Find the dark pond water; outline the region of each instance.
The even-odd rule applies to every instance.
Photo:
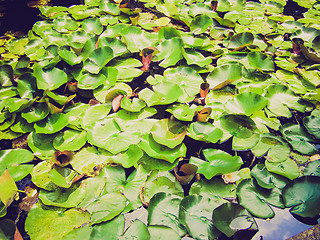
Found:
[[[0,0],[0,26],[0,37],[7,31],[21,32],[23,34],[27,34],[28,30],[30,30],[35,22],[41,19],[39,15],[39,10],[36,8],[32,8],[28,7],[28,2],[32,2],[29,0]],[[286,239],[312,227],[312,225],[317,224],[317,221],[309,222],[306,224],[296,219],[289,211],[289,209],[283,209],[274,208],[275,213],[276,213],[274,218],[270,220],[256,219],[258,225],[260,230],[253,238],[255,240],[279,240]],[[300,18],[307,9],[301,7],[291,0],[289,0],[284,10],[284,14],[293,16],[296,18]],[[81,4],[84,0],[52,0],[50,4],[58,6],[70,6],[76,4]],[[19,229],[22,234],[24,239],[29,239],[29,237],[25,234],[23,229],[24,227],[22,221],[25,216],[20,216],[20,220],[18,224]],[[7,148],[5,144],[11,145],[7,142],[0,141],[1,149]],[[13,220],[16,217],[13,208],[11,208],[12,212],[11,212]],[[136,217],[140,216],[142,212],[139,212]],[[130,216],[134,219],[136,216]],[[20,190],[23,190],[22,186]]]

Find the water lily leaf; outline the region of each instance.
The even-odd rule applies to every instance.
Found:
[[[231,63],[233,64],[227,64],[220,66],[216,68],[207,76],[206,80],[210,85],[213,89],[220,89],[226,86],[230,83],[241,78],[242,76],[242,66],[239,64]]]
[[[4,87],[6,88],[2,88],[0,91],[0,95],[1,99],[5,99],[13,97],[18,95],[18,92],[16,87]]]
[[[111,160],[115,163],[119,164],[126,168],[129,168],[136,165],[139,160],[143,155],[143,151],[136,145],[133,144],[129,146],[128,150],[127,150],[124,152],[122,152],[108,159],[111,161]]]
[[[181,38],[175,37],[170,39],[166,40],[159,45],[158,48],[160,52],[157,56],[158,56],[158,60],[163,60],[159,65],[166,68],[167,67],[176,65],[177,62],[183,58],[183,42]]]
[[[236,96],[236,98],[231,101],[227,102],[226,107],[231,113],[239,113],[237,114],[243,113],[248,116],[252,115],[255,112],[261,110],[267,105],[268,101],[262,96],[253,92],[246,92],[240,94]]]
[[[265,165],[268,171],[279,174],[292,180],[293,179],[297,178],[300,174],[300,171],[298,166],[296,162],[292,159],[288,158],[287,160],[279,162],[275,162],[269,161],[269,160],[265,162]]]
[[[28,38],[21,38],[17,39],[12,39],[7,45],[7,49],[8,49],[10,53],[17,55],[24,55],[25,50],[25,46],[28,42]]]
[[[189,163],[193,164],[199,167],[197,172],[204,175],[206,179],[210,180],[213,176],[220,175],[232,172],[239,170],[240,167],[243,163],[241,157],[237,156],[232,156],[225,152],[218,149],[205,149],[202,151],[207,161],[202,160],[195,157],[191,157]]]
[[[22,75],[17,79],[17,90],[21,98],[33,98],[33,94],[35,93],[36,89],[36,78],[30,73],[26,73]]]
[[[107,77],[103,74],[99,73],[99,74],[88,73],[84,73],[77,79],[78,83],[78,88],[83,89],[87,89],[85,90],[91,89],[95,89],[101,85],[107,82]]]
[[[69,6],[68,11],[72,16],[75,20],[82,20],[87,18],[91,16],[97,15],[100,11],[98,8],[89,8],[89,6],[83,5],[74,5],[70,7]]]
[[[37,86],[39,89],[46,90],[52,90],[56,89],[67,82],[67,74],[61,70],[57,68],[45,69],[40,68],[42,67],[36,67],[34,70],[34,76],[36,77],[37,81]]]
[[[280,127],[280,130],[286,140],[289,142],[293,149],[303,154],[310,155],[312,155],[318,153],[318,149],[311,143],[315,143],[315,140],[308,133],[304,128],[297,124],[286,123]]]
[[[181,144],[186,134],[186,131],[187,127],[183,124],[178,121],[176,121],[168,119],[161,119],[155,123],[151,130],[151,133],[154,140],[158,143],[166,146],[172,149]]]
[[[77,29],[80,25],[80,23],[72,19],[72,18],[67,15],[63,15],[54,19],[53,24],[53,29],[54,29],[59,32],[64,33],[68,33],[69,31],[73,31]]]
[[[178,233],[180,237],[185,234],[185,230],[184,226],[180,223],[178,218],[179,214],[179,209],[176,207],[180,205],[182,198],[175,195],[169,194],[161,192],[154,195],[151,199],[149,203],[148,210],[148,225],[161,225],[170,227]]]
[[[239,203],[255,216],[262,218],[271,218],[275,215],[272,209],[267,203],[270,198],[276,198],[277,201],[281,203],[281,197],[280,199],[281,192],[277,191],[275,188],[271,189],[264,189],[254,184],[252,179],[245,179],[238,185],[237,190],[237,194],[239,201]]]
[[[56,188],[55,191],[49,191],[41,189],[39,193],[39,197],[41,200],[45,205],[61,207],[69,208],[77,206],[83,199],[85,197],[86,193],[86,189],[82,187],[78,184],[74,184],[73,186],[67,189],[65,188]]]
[[[138,161],[138,165],[141,165],[145,170],[149,171],[156,170],[165,171],[169,171],[171,170],[178,164],[179,160],[178,158],[172,163],[162,159],[153,158],[148,155],[145,152],[141,159]]]
[[[147,172],[143,168],[139,167],[134,170],[126,179],[124,168],[120,166],[114,167],[108,166],[105,167],[100,175],[106,177],[107,181],[105,189],[106,192],[119,192],[127,198],[129,202],[126,207],[125,212],[130,211],[139,208],[142,204],[139,198],[139,193],[141,186],[147,177]]]
[[[80,132],[75,130],[70,130],[72,129],[68,130],[67,130],[57,135],[54,139],[53,144],[54,148],[60,151],[76,151],[80,149],[81,147],[85,145],[86,141],[86,132],[84,131]]]
[[[25,53],[30,59],[31,60],[40,59],[45,53],[46,52],[44,47],[43,44],[42,40],[41,40],[38,38],[37,38],[29,41],[28,43],[25,47]]]
[[[296,214],[303,217],[313,217],[317,216],[320,212],[319,204],[320,196],[320,178],[316,176],[304,176],[294,180],[287,184],[282,193],[284,201],[286,207],[292,207],[290,210],[291,213]]]
[[[193,49],[185,49],[185,52],[184,50],[183,55],[185,59],[186,60],[188,65],[190,65],[194,64],[199,66],[200,67],[205,67],[209,65],[212,61],[213,60],[209,57],[205,57],[199,52]]]
[[[28,137],[28,145],[34,154],[36,156],[43,160],[50,159],[55,151],[53,146],[53,142],[55,135],[45,134],[40,134],[35,132],[31,132]]]
[[[29,124],[26,120],[18,116],[16,119],[15,123],[12,125],[10,127],[11,130],[17,133],[29,133],[33,131],[34,131],[33,124]]]
[[[1,214],[4,212],[6,213],[6,208],[11,204],[14,199],[14,198],[18,191],[18,189],[16,185],[14,180],[10,174],[9,170],[7,168],[0,176],[0,186],[2,190],[1,191],[0,196],[0,200],[4,207],[2,210],[0,207],[0,216],[2,217],[6,214]]]
[[[46,134],[50,134],[55,133],[61,130],[68,125],[68,119],[66,115],[61,113],[57,113],[55,114],[49,115],[46,119],[36,122],[34,126],[36,132],[39,133]]]
[[[81,227],[81,226],[89,223],[90,219],[90,214],[87,212],[79,209],[73,208],[69,209],[48,207],[38,202],[37,204],[33,206],[28,215],[26,222],[26,230],[32,239],[48,239],[52,240],[54,239],[59,240],[63,238],[63,236],[72,231],[73,229]],[[43,230],[44,231],[39,231],[39,227]],[[56,219],[53,222],[52,219]]]
[[[190,29],[192,33],[196,34],[200,34],[206,32],[208,29],[213,23],[213,22],[212,18],[206,15],[200,14],[193,19],[190,25]]]
[[[5,218],[4,218],[0,220],[0,235],[1,239],[7,240],[8,239],[14,239],[14,235],[15,236],[19,235],[16,233],[17,229],[15,222],[13,220]],[[3,216],[6,214],[6,210],[2,213],[4,213]]]
[[[104,0],[100,6],[100,9],[108,14],[113,15],[113,16],[120,15],[121,12],[120,9],[119,5],[109,2],[104,2]]]
[[[214,226],[229,237],[235,235],[236,237],[236,232],[240,230],[247,230],[254,231],[246,234],[247,237],[252,234],[252,236],[258,231],[258,227],[254,219],[250,213],[246,209],[239,205],[234,203],[225,203],[213,210],[212,220]]]
[[[250,66],[261,71],[274,71],[274,64],[272,58],[269,56],[260,52],[251,52],[248,54],[248,58],[249,64]]]
[[[14,85],[12,84],[13,78],[13,70],[11,66],[9,65],[4,65],[0,66],[0,84],[2,87],[6,87]]]
[[[203,81],[200,75],[193,69],[189,67],[176,67],[178,68],[173,68],[165,70],[163,74],[165,78],[164,77],[164,81],[168,81],[169,82],[174,83],[177,85],[183,90],[184,94],[179,96],[178,101],[184,103],[193,99],[195,95],[199,93],[199,90],[200,86],[203,82]]]
[[[83,30],[88,33],[93,33],[97,35],[101,34],[103,30],[103,27],[98,18],[87,18],[89,19],[84,19],[81,23],[82,30]]]
[[[218,11],[222,12],[235,11],[240,11],[244,8],[246,1],[242,0],[234,0],[236,1],[230,0],[220,0],[222,1],[218,1],[217,10]]]
[[[196,113],[197,112],[201,110],[202,108],[201,106],[197,106],[193,105],[189,106],[188,104],[176,104],[169,106],[166,111],[172,113],[175,118],[181,121],[192,121]]]
[[[5,100],[6,107],[7,107],[10,113],[17,112],[19,112],[26,108],[27,108],[36,100],[34,99],[26,99],[14,98],[10,98]]]
[[[309,163],[308,164],[304,171],[304,175],[307,176],[307,175],[314,176],[320,176],[320,160],[316,160],[314,161],[313,161]]]
[[[103,47],[99,48],[98,48],[92,51],[89,56],[87,60],[84,63],[83,69],[87,70],[89,72],[94,74],[98,74],[101,69],[114,57],[113,55],[113,51],[110,47],[106,46]]]
[[[153,158],[162,159],[171,163],[173,163],[176,159],[180,157],[184,157],[186,153],[186,147],[183,143],[179,145],[172,149],[166,146],[160,144],[156,142],[153,138],[151,134],[146,134],[141,138],[141,142],[139,143],[139,147],[141,147],[149,156]]]
[[[47,117],[49,113],[49,109],[46,103],[36,103],[30,108],[26,109],[21,113],[21,117],[25,119],[29,123],[33,123],[41,120]]]
[[[147,133],[152,128],[153,124],[153,120],[149,118],[157,113],[157,109],[150,107],[145,107],[147,108],[143,108],[140,112],[133,112],[127,111],[123,109],[117,112],[117,117],[119,117],[120,118],[116,120],[120,125],[122,120],[122,127],[121,125],[122,130],[128,130],[132,131],[134,130],[138,131],[142,133]],[[141,124],[143,122],[147,124],[143,128]],[[119,123],[119,119],[121,119],[120,121]],[[129,125],[132,124],[134,125]]]
[[[172,228],[164,226],[148,226],[148,230],[150,234],[150,239],[163,239],[169,236],[171,240],[177,240],[181,239],[181,238],[176,231],[175,232]]]
[[[193,194],[199,195],[210,198],[225,198],[234,199],[236,198],[236,194],[235,192],[236,186],[232,184],[227,184],[221,179],[223,178],[215,177],[210,180],[205,179],[201,179],[201,180],[202,181],[193,183],[191,186],[189,194]]]
[[[305,116],[303,119],[303,123],[308,132],[313,135],[318,139],[320,139],[320,110],[318,109],[314,109],[316,110],[313,110],[310,116]]]
[[[126,44],[129,51],[133,53],[134,52],[139,52],[144,48],[152,46],[152,42],[150,39],[148,34],[140,29],[139,27],[133,26],[125,26],[123,30],[121,31],[121,35],[123,39]]]
[[[99,38],[98,47],[107,46],[108,46],[111,48],[112,48],[115,58],[116,57],[120,56],[128,52],[128,50],[125,44],[118,39],[115,38],[103,37],[103,33]]]
[[[76,171],[80,174],[85,174],[88,176],[94,176],[99,175],[99,174],[103,167],[107,165],[112,154],[107,151],[102,149],[98,149],[94,147],[85,147],[75,154],[71,163],[72,167]],[[87,160],[90,159],[90,161]]]
[[[146,105],[146,103],[142,100],[138,98],[135,98],[131,99],[126,97],[121,100],[121,108],[122,108],[128,111],[133,112],[140,112]]]
[[[230,114],[220,117],[221,126],[231,134],[239,138],[247,138],[252,136],[256,130],[256,125],[252,119],[244,115],[233,114]]]
[[[90,129],[96,122],[105,118],[109,113],[111,109],[111,105],[109,104],[96,104],[98,105],[91,106],[87,109],[85,111],[84,115],[82,119],[82,124],[83,128],[88,129]]]
[[[139,98],[143,100],[147,103],[148,106],[159,105],[166,105],[174,102],[183,94],[183,90],[176,84],[169,82],[163,82],[153,86],[153,91],[148,88],[145,88],[139,92]]]
[[[131,79],[140,76],[144,72],[137,68],[142,66],[142,64],[139,60],[132,58],[127,58],[125,59],[111,61],[109,65],[117,69],[118,71],[117,80],[120,80],[125,81],[130,80],[131,82]]]
[[[238,49],[253,44],[254,38],[253,34],[250,32],[241,32],[243,33],[239,33],[231,37],[228,47],[228,48],[233,49]]]
[[[240,138],[233,136],[232,141],[232,149],[235,150],[240,150],[240,151],[252,149],[259,141],[260,139],[260,135],[258,134],[253,134],[251,137],[247,138]]]
[[[138,219],[136,219],[132,224],[124,233],[119,239],[123,240],[130,239],[134,239],[149,240],[150,238],[150,234],[147,227],[143,222]]]
[[[288,159],[289,157],[290,152],[290,148],[286,142],[281,138],[273,135],[271,134],[262,134],[258,143],[252,150],[252,151],[256,156],[260,157],[267,153],[269,154],[267,154],[269,161],[278,162],[284,161]]]
[[[32,182],[38,187],[42,189],[44,189],[48,191],[54,191],[57,186],[52,182],[49,176],[50,173],[53,167],[53,165],[52,161],[46,160],[48,161],[43,161],[37,164],[32,170],[31,174],[32,178]]]
[[[294,92],[284,85],[277,84],[269,87],[265,96],[269,100],[268,107],[272,112],[278,116],[283,116],[289,118],[293,115],[291,113],[288,108],[296,110],[301,112],[305,112],[306,106],[301,103],[300,102],[300,98],[294,94]]]
[[[0,150],[0,173],[3,174],[3,172],[7,169],[8,169],[13,179],[16,181],[20,180],[30,173],[32,169],[33,165],[34,164],[23,164],[26,163],[31,162],[33,159],[33,153],[25,149],[9,149],[7,150]]]
[[[146,203],[149,203],[150,199],[157,193],[162,192],[171,193],[172,195],[176,195],[180,197],[184,197],[184,192],[182,187],[175,177],[168,172],[164,171],[155,170],[150,173],[149,173],[148,177],[146,181],[143,185],[143,189],[142,192],[143,198]]]
[[[222,138],[223,134],[222,130],[216,127],[212,124],[207,122],[194,122],[190,124],[188,128],[188,136],[194,139],[199,141],[203,141],[215,143],[219,141]]]
[[[70,126],[73,126],[79,129],[82,128],[82,120],[84,115],[86,111],[89,107],[89,104],[77,103],[65,108],[64,112],[68,118],[68,123],[69,121]]]
[[[82,57],[75,54],[74,52],[66,50],[59,50],[58,53],[61,58],[67,63],[72,66],[76,65],[77,64],[81,63],[82,59]]]
[[[57,166],[53,166],[55,167],[50,171],[49,176],[50,180],[55,184],[60,187],[65,188],[70,188],[73,182],[73,180],[77,175],[78,177],[78,173],[77,173],[71,169]]]

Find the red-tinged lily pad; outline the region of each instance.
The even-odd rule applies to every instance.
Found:
[[[292,181],[286,185],[282,192],[283,197],[284,201],[286,207],[292,207],[290,210],[291,213],[296,214],[302,217],[313,217],[317,216],[320,212],[319,202],[320,200],[320,177],[316,176],[303,176]]]
[[[225,152],[217,149],[205,149],[204,148],[203,153],[207,161],[194,157],[190,157],[190,163],[195,165],[199,168],[197,172],[204,175],[206,179],[210,179],[215,176],[237,171],[243,163],[241,157],[237,156],[232,156]]]
[[[158,143],[166,146],[172,149],[182,143],[186,134],[187,127],[183,124],[181,122],[169,119],[161,119],[155,123],[151,130],[151,133],[154,140]]]
[[[20,180],[30,173],[33,167],[33,164],[24,164],[32,161],[34,156],[33,156],[32,152],[29,151],[25,149],[9,149],[7,150],[1,150],[0,153],[0,174],[3,174],[7,168],[8,169],[13,179],[16,181]]]

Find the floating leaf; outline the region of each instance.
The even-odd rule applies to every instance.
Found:
[[[78,228],[85,224],[88,224],[90,220],[90,215],[88,212],[78,209],[74,208],[70,209],[56,208],[50,208],[39,203],[32,208],[28,214],[28,217],[26,221],[26,230],[32,239],[43,239],[54,240],[62,239],[64,235],[71,231],[75,228]],[[43,230],[44,231],[39,231],[39,228]],[[54,221],[51,220],[54,219]]]
[[[52,182],[49,176],[49,174],[51,171],[53,167],[53,163],[50,161],[43,161],[39,163],[32,169],[31,175],[32,177],[32,181],[36,186],[49,191],[54,191],[54,190],[57,186]]]
[[[267,161],[266,160],[265,165],[268,171],[279,174],[292,180],[298,177],[299,177],[300,173],[299,167],[298,167],[296,162],[292,159],[288,158],[287,160],[279,162],[275,162]]]
[[[163,239],[168,237],[169,235],[171,240],[180,240],[181,238],[176,231],[175,232],[172,228],[164,226],[158,226],[154,225],[156,226],[148,226],[148,230],[150,234],[151,239]]]
[[[212,18],[206,15],[198,14],[200,15],[195,16],[195,17],[192,21],[190,25],[190,29],[192,33],[196,34],[200,34],[206,32],[208,29],[213,23]]]
[[[304,175],[307,176],[305,175],[316,176],[320,176],[320,160],[316,160],[314,161],[313,161],[309,163],[308,164],[304,171]]]
[[[67,130],[57,135],[54,140],[53,143],[54,148],[60,151],[67,151],[65,150],[71,151],[75,151],[80,149],[86,142],[86,134],[84,131],[80,132],[75,130]]]
[[[199,111],[203,108],[200,106],[196,106],[194,105],[190,106],[186,104],[175,104],[170,106],[165,110],[171,113],[172,113],[175,118],[181,121],[192,121],[197,111]]]
[[[114,57],[112,48],[111,48],[107,46],[103,46],[94,50],[90,53],[88,57],[84,63],[83,69],[84,69],[93,74],[98,74],[103,67]]]
[[[0,176],[0,186],[2,190],[1,189],[0,196],[1,205],[0,212],[0,217],[3,217],[5,214],[6,216],[6,208],[11,204],[14,199],[15,196],[18,191],[18,189],[13,178],[12,178],[8,169],[7,168]],[[2,207],[3,204],[3,209]]]
[[[249,64],[250,66],[257,69],[261,71],[274,71],[274,64],[271,57],[267,55],[260,52],[251,52],[248,54],[248,58]]]
[[[129,228],[125,231],[123,235],[120,239],[134,239],[149,240],[150,238],[150,234],[147,227],[143,222],[138,219],[136,219]]]
[[[70,188],[73,182],[73,181],[78,174],[74,171],[68,168],[58,167],[60,166],[54,166],[54,167],[50,172],[49,176],[52,182],[58,186],[65,188]]]
[[[39,134],[35,132],[33,132],[29,134],[28,139],[28,145],[33,152],[35,156],[39,157],[39,158],[44,160],[47,159],[51,159],[52,156],[55,151],[53,147],[53,141],[55,136],[54,135],[44,134]]]
[[[221,124],[221,126],[231,134],[239,138],[246,138],[251,137],[254,133],[256,129],[256,125],[252,119],[244,115],[230,114],[226,115],[224,115],[220,118]]]
[[[67,82],[67,74],[61,70],[57,68],[45,69],[40,68],[42,67],[36,67],[34,70],[34,75],[37,79],[37,85],[39,89],[46,90],[52,90],[56,89]]]
[[[55,133],[59,131],[69,124],[67,119],[68,119],[66,115],[61,113],[58,113],[50,115],[45,119],[35,123],[34,127],[36,132],[39,133],[46,134],[50,134]]]
[[[320,130],[319,132],[320,126],[320,110],[318,109],[314,109],[316,110],[313,110],[310,116],[305,116],[303,119],[303,123],[308,132],[313,135],[318,139],[320,139]]]
[[[296,214],[302,217],[310,217],[312,218],[317,216],[320,212],[319,204],[320,197],[319,192],[320,194],[320,178],[316,176],[303,176],[292,181],[286,185],[282,192],[284,201],[286,207],[292,207],[290,210],[291,213]]]
[[[203,153],[207,161],[206,161],[193,157],[190,158],[190,163],[195,165],[199,167],[197,172],[202,174],[204,175],[206,179],[210,179],[215,176],[237,171],[243,163],[241,157],[237,156],[232,156],[225,152],[217,149],[205,149],[204,148]]]
[[[201,141],[205,141],[215,143],[219,141],[222,137],[223,133],[221,129],[217,128],[212,124],[207,122],[194,122],[190,124],[188,128],[188,136],[196,140]]]
[[[160,63],[160,67],[165,67],[174,66],[177,62],[183,58],[183,43],[181,38],[175,37],[170,39],[166,40],[158,46],[160,53],[157,55],[159,60],[165,59]]]
[[[41,120],[45,118],[49,113],[49,109],[46,103],[36,103],[30,108],[26,109],[21,113],[21,117],[22,117],[27,120],[28,123],[33,123]]]

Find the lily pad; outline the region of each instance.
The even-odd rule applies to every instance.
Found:
[[[5,216],[7,212],[6,209],[12,202],[18,191],[18,189],[15,183],[15,182],[11,176],[9,171],[7,168],[0,176],[0,186],[2,190],[0,194],[0,217],[1,217]]]
[[[30,108],[23,110],[23,111],[20,116],[27,120],[28,123],[33,123],[41,120],[45,118],[49,113],[49,109],[47,104],[45,103],[39,103],[35,104]]]
[[[179,61],[183,58],[183,42],[181,38],[175,37],[170,39],[166,40],[162,43],[160,45],[158,48],[160,52],[157,56],[159,60],[163,60],[160,64],[161,67],[166,67],[173,66]]]
[[[197,172],[202,174],[204,175],[206,179],[210,180],[212,177],[232,172],[239,170],[240,167],[243,163],[241,157],[237,156],[232,156],[225,152],[217,149],[205,149],[204,148],[203,153],[207,161],[205,161],[195,157],[191,157],[190,159],[190,163],[195,165],[199,167]]]
[[[180,237],[185,234],[185,230],[184,226],[180,223],[178,218],[179,214],[179,210],[177,207],[181,202],[182,198],[175,195],[169,194],[161,192],[154,195],[151,199],[149,203],[148,210],[148,225],[161,225],[170,227],[178,233]]]
[[[307,175],[314,176],[320,176],[320,160],[316,160],[314,161],[313,161],[309,163],[308,164],[304,171],[304,175],[307,176]]]
[[[163,239],[168,237],[169,235],[171,240],[180,240],[181,238],[176,231],[175,232],[172,228],[164,226],[158,226],[154,225],[156,226],[148,226],[148,230],[150,234],[150,239],[155,239],[153,240],[159,239]]]
[[[4,174],[2,173],[7,169],[8,169],[13,179],[16,181],[20,180],[30,173],[33,167],[33,164],[23,164],[26,163],[31,162],[33,159],[33,153],[25,149],[10,149],[8,150],[0,150],[0,174]]]
[[[55,151],[54,147],[53,146],[53,142],[55,135],[45,134],[39,134],[35,132],[33,132],[29,134],[28,139],[28,145],[34,154],[36,156],[43,160],[50,159]]]
[[[221,126],[231,134],[239,138],[247,138],[252,136],[256,130],[256,125],[252,119],[244,115],[236,114],[227,114],[229,115],[224,115],[220,118]]]
[[[212,211],[218,207],[227,201],[220,198],[209,198],[201,196],[189,195],[182,200],[179,206],[179,219],[182,224],[185,225],[188,232],[193,238],[200,239],[213,239],[217,237],[220,233],[214,226],[213,222],[211,221],[212,217]]]
[[[125,231],[123,235],[120,239],[126,240],[133,239],[149,240],[150,238],[150,234],[147,227],[143,222],[138,219],[136,219],[129,228]]]
[[[50,115],[45,119],[35,123],[34,127],[36,132],[42,134],[52,134],[57,132],[61,130],[68,125],[68,119],[66,115],[61,113],[58,113]]]
[[[46,90],[54,90],[58,88],[67,82],[67,74],[61,70],[57,68],[45,69],[40,68],[42,67],[36,67],[34,70],[34,76],[36,77],[37,81],[37,86],[39,89]]]
[[[80,132],[75,130],[67,130],[57,135],[54,140],[53,143],[54,148],[60,151],[75,151],[80,149],[86,142],[86,134],[84,131]]]
[[[112,48],[111,48],[107,46],[103,46],[94,50],[90,53],[88,57],[84,63],[83,69],[84,69],[93,74],[98,74],[103,67],[111,60],[114,56]]]
[[[286,207],[292,207],[290,210],[291,213],[296,214],[302,217],[313,217],[317,216],[320,212],[319,204],[320,196],[320,178],[316,176],[303,176],[292,181],[286,185],[282,192],[284,201]]]
[[[303,123],[308,132],[313,135],[318,139],[320,139],[320,130],[319,132],[320,126],[320,110],[318,109],[314,109],[316,110],[313,110],[310,116],[307,116],[303,118]]]
[[[206,32],[208,29],[213,23],[213,22],[212,18],[206,15],[200,14],[193,19],[190,25],[190,30],[195,34],[200,34]]]
[[[55,167],[50,171],[49,176],[51,181],[58,186],[64,188],[70,188],[72,184],[75,177],[78,176],[78,173],[71,169],[57,166],[53,166]]]
[[[74,228],[78,228],[85,224],[88,224],[90,220],[90,214],[87,212],[79,209],[73,208],[69,209],[48,207],[38,202],[30,211],[27,218],[26,223],[26,230],[32,239],[36,239],[61,240],[67,233],[71,232]],[[39,228],[43,230],[44,231],[39,231]]]
[[[296,162],[292,159],[288,158],[287,160],[279,162],[273,162],[269,161],[269,160],[265,162],[265,165],[268,171],[279,174],[292,180],[300,176],[300,172],[299,168]]]
[[[248,54],[248,58],[249,64],[250,66],[261,71],[274,71],[274,64],[272,58],[269,56],[260,52],[251,52]]]
[[[197,112],[201,110],[202,108],[201,106],[197,106],[193,105],[191,107],[187,104],[174,104],[170,106],[169,106],[166,111],[172,113],[175,118],[181,121],[192,121]]]

